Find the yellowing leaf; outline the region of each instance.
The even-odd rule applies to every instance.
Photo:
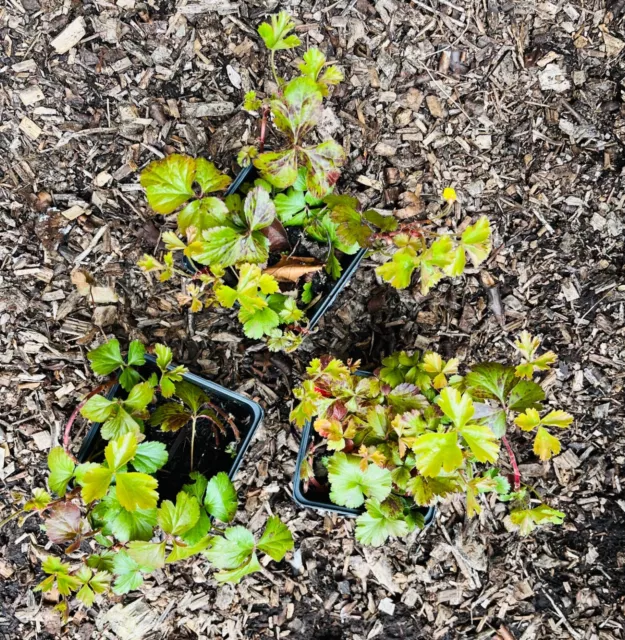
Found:
[[[156,507],[158,499],[158,494],[156,490],[158,483],[156,479],[146,474],[137,472],[132,472],[128,473],[118,473],[116,476],[117,499],[122,506],[129,511],[133,511],[138,508],[145,509],[150,509]]]
[[[24,511],[28,511],[41,510],[45,509],[52,500],[52,496],[47,492],[40,488],[35,488],[33,491],[32,498],[25,503],[24,507]]]
[[[435,389],[441,389],[448,385],[447,376],[457,373],[458,369],[458,359],[453,358],[446,362],[444,362],[440,355],[434,352],[429,352],[424,355],[422,366],[423,370],[428,373],[436,374],[431,383]]]
[[[515,510],[510,513],[510,520],[514,528],[518,528],[521,536],[528,536],[532,531],[541,526],[549,523],[558,525],[562,524],[565,514],[544,504],[542,504],[537,507],[530,509]]]
[[[548,426],[553,426],[561,428],[568,428],[573,421],[573,416],[563,411],[559,410],[555,410],[550,412],[541,419],[541,424]]]
[[[263,188],[259,186],[251,190],[246,197],[244,204],[244,215],[248,229],[252,231],[262,229],[271,225],[276,215],[276,210],[268,192]]]
[[[538,427],[533,448],[535,454],[543,461],[549,460],[552,456],[560,453],[561,449],[561,444],[557,437],[551,435],[547,430],[542,427]]]
[[[138,442],[134,433],[129,433],[109,442],[105,449],[105,457],[110,470],[115,471],[127,464],[136,454]]]
[[[203,158],[197,158],[196,165],[195,181],[200,185],[203,194],[219,191],[226,189],[231,182],[231,178],[219,171],[213,163]]]
[[[453,431],[448,433],[429,433],[419,436],[413,446],[417,468],[421,474],[427,477],[435,477],[439,475],[442,469],[449,473],[461,467],[464,459],[461,449],[458,444],[457,433]]]
[[[491,429],[485,426],[476,424],[468,424],[458,430],[467,443],[471,451],[479,462],[496,462],[499,452],[499,442]]]
[[[450,387],[446,387],[441,392],[436,401],[445,415],[451,420],[456,427],[460,429],[470,421],[474,414],[474,408],[473,403],[469,394],[465,393],[461,395],[457,389]]]
[[[412,275],[414,271],[418,266],[420,262],[420,258],[412,247],[404,247],[394,253],[392,259],[388,262],[376,268],[376,272],[381,278],[392,286],[397,289],[404,289],[410,285]]]
[[[195,195],[192,186],[195,178],[196,162],[194,158],[178,154],[173,154],[151,163],[141,172],[140,183],[145,188],[149,205],[158,213],[165,214],[171,213]]]
[[[106,493],[112,480],[113,474],[113,470],[99,466],[87,470],[83,477],[82,496],[85,503],[89,503],[95,500],[101,499]]]
[[[536,409],[530,408],[523,413],[519,415],[515,418],[514,423],[518,426],[524,431],[531,431],[541,423],[539,412]]]
[[[306,168],[306,187],[313,197],[320,199],[326,196],[332,189],[340,177],[340,169],[346,161],[346,155],[343,147],[333,140],[327,140],[313,147],[304,147],[300,149],[299,158]]]
[[[177,216],[178,228],[181,233],[185,233],[189,227],[194,227],[199,232],[213,227],[225,225],[229,214],[227,207],[223,201],[215,197],[207,197],[190,202]],[[184,250],[187,246],[181,241],[174,248]],[[165,233],[162,238],[165,239]]]
[[[476,267],[484,261],[491,251],[491,245],[490,238],[491,234],[490,223],[486,216],[481,216],[476,223],[466,228],[461,237],[461,245],[469,256],[474,266]]]
[[[454,245],[450,235],[444,235],[437,238],[427,250],[422,254],[420,264],[421,292],[424,296],[443,278],[445,274],[443,270],[454,260]]]
[[[289,137],[292,142],[299,143],[303,138],[315,125],[320,115],[322,100],[322,96],[315,81],[310,78],[300,76],[291,80],[284,89],[282,97],[271,100],[271,110],[274,117],[274,123],[277,128]]]
[[[253,159],[253,163],[265,180],[278,189],[285,189],[294,184],[297,179],[298,173],[298,165],[297,154],[294,149],[288,149],[283,151],[269,151],[262,153],[257,157]]]
[[[525,330],[521,332],[518,339],[514,344],[515,348],[519,351],[525,360],[530,361],[534,358],[534,354],[540,345],[541,341],[539,337],[534,337],[527,331]]]
[[[536,370],[540,371],[549,369],[550,366],[556,362],[557,358],[553,352],[549,351],[540,356],[536,356],[537,350],[541,342],[539,338],[532,336],[528,331],[523,331],[515,343],[515,347],[522,356],[524,362],[516,367],[516,375],[519,377],[530,379]]]

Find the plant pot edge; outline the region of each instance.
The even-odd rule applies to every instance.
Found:
[[[356,509],[352,509],[330,503],[323,503],[311,500],[306,497],[302,491],[300,476],[301,468],[309,445],[312,438],[312,422],[308,421],[302,430],[302,434],[292,486],[294,503],[306,508],[311,508],[321,512],[332,512],[345,517],[355,518],[365,512],[364,508]],[[434,521],[437,511],[436,506],[430,506],[426,511],[425,507],[421,508],[424,512],[424,526],[421,532],[426,531]]]
[[[210,395],[229,400],[246,406],[252,417],[252,423],[248,432],[243,439],[238,449],[237,454],[228,473],[229,478],[233,480],[241,465],[245,454],[256,432],[262,424],[265,413],[261,405],[238,393],[194,373],[188,372],[182,375],[184,380],[202,388]],[[81,463],[85,461],[98,434],[102,423],[94,423],[85,436],[81,444],[77,457]],[[119,382],[110,389],[107,395],[108,400],[114,398],[120,387]],[[146,354],[145,359],[152,364],[156,364],[156,357],[150,354]],[[170,370],[176,367],[173,363],[168,366]]]

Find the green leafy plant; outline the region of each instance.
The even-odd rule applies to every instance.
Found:
[[[468,259],[477,267],[490,252],[490,224],[485,216],[459,233],[436,233],[430,220],[400,225],[394,217],[372,209],[361,212],[357,198],[333,193],[347,156],[339,143],[332,139],[319,141],[315,131],[323,110],[323,100],[344,77],[338,66],[329,64],[324,53],[314,46],[305,51],[297,66],[299,74],[287,80],[277,74],[276,53],[300,46],[293,19],[283,10],[257,29],[270,53],[270,65],[275,83],[272,92],[260,99],[254,90],[247,93],[242,108],[261,116],[259,145],[243,147],[237,158],[242,167],[253,164],[259,176],[252,184],[243,184],[236,194],[218,197],[231,180],[206,159],[174,154],[150,163],[142,172],[140,180],[152,210],[163,215],[177,213],[177,231],[165,231],[162,236],[166,251],[161,259],[145,254],[138,266],[165,282],[176,276],[186,282],[185,290],[176,297],[195,313],[214,304],[239,307],[239,319],[248,338],[266,339],[271,350],[296,350],[307,331],[305,311],[319,300],[312,294],[314,274],[322,268],[335,281],[342,272],[341,256],[368,249],[388,260],[377,268],[379,276],[396,288],[406,288],[418,271],[424,295],[445,276],[456,277],[463,273]],[[294,262],[293,254],[299,245],[291,246],[288,228],[300,227],[304,235],[326,249],[315,253],[315,267],[302,270],[289,269],[287,278],[280,278],[267,267],[269,258],[283,252],[280,264]],[[192,275],[177,267],[176,253],[188,259],[195,270]],[[272,151],[264,148],[269,121],[274,126],[275,142]],[[227,268],[240,279],[237,287],[224,280]],[[448,187],[443,194],[448,203],[457,198],[454,190]]]
[[[209,478],[194,470],[174,501],[161,499],[157,474],[168,463],[168,450],[163,442],[149,439],[150,430],[177,431],[191,426],[193,443],[197,421],[206,419],[216,433],[224,434],[231,427],[237,440],[240,436],[230,416],[213,403],[200,388],[184,380],[185,367],[173,367],[171,350],[163,345],[155,345],[157,372],[144,381],[140,369],[127,374],[129,367],[145,364],[145,349],[137,342],[131,343],[126,361],[122,358],[119,343],[113,339],[87,354],[92,368],[99,375],[118,374],[114,381],[131,376],[138,380],[127,392],[126,400],[113,399],[92,393],[78,408],[87,419],[102,422],[100,433],[107,440],[101,459],[79,464],[67,447],[53,447],[48,456],[48,491],[37,487],[21,510],[3,521],[0,526],[18,516],[40,515],[48,538],[53,544],[65,546],[66,562],[53,555],[46,557],[41,567],[47,576],[36,589],[43,592],[56,588],[62,599],[57,608],[67,621],[71,597],[89,608],[98,596],[111,591],[118,596],[140,588],[146,575],[169,564],[201,554],[219,570],[214,577],[219,582],[237,582],[246,575],[261,570],[260,553],[280,562],[294,544],[287,527],[275,516],[269,517],[264,531],[259,538],[242,526],[232,525],[238,506],[237,493],[228,475],[222,472]],[[90,540],[93,553],[85,552],[84,540]]]
[[[388,356],[372,376],[357,375],[357,363],[345,363],[332,358],[313,360],[307,369],[308,378],[294,392],[298,402],[290,417],[300,427],[310,420],[322,442],[313,446],[302,468],[302,481],[316,485],[316,491],[327,490],[331,503],[351,508],[365,508],[356,521],[356,538],[365,544],[380,546],[391,536],[400,537],[423,525],[422,509],[451,494],[464,493],[469,517],[481,511],[479,494],[492,493],[512,506],[506,525],[524,535],[547,523],[561,524],[565,514],[542,503],[532,488],[522,486],[516,458],[508,439],[508,430],[517,426],[522,431],[535,431],[533,451],[544,461],[559,453],[562,446],[552,430],[569,427],[573,417],[561,410],[544,411],[545,392],[539,383],[526,377],[536,370],[546,370],[556,357],[551,352],[536,357],[540,341],[524,331],[515,346],[524,360],[519,368],[490,361],[472,366],[464,376],[458,374],[459,364],[455,358],[446,362],[435,352],[409,354],[402,352]],[[503,474],[499,463],[501,444],[507,452],[513,473]]]

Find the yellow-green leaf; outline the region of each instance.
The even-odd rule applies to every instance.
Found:
[[[109,487],[113,477],[113,471],[105,467],[99,466],[87,470],[83,476],[82,497],[85,503],[89,503],[95,500],[101,499],[106,493]]]
[[[60,496],[64,496],[69,482],[73,476],[75,467],[74,462],[61,446],[52,448],[48,456],[48,466],[50,470],[50,474],[48,480],[48,484],[51,490]]]
[[[538,429],[535,437],[533,451],[543,461],[549,460],[552,456],[560,453],[561,449],[561,444],[557,437],[551,435],[547,430],[540,426]]]
[[[231,182],[231,178],[219,171],[213,163],[203,158],[196,158],[196,165],[195,181],[199,184],[203,194],[219,191],[226,189]]]
[[[474,406],[470,396],[467,392],[461,395],[457,389],[450,387],[444,387],[436,401],[445,415],[451,420],[456,427],[460,429],[470,421],[474,414]]]
[[[390,261],[376,268],[376,272],[381,278],[392,286],[397,289],[404,289],[410,285],[412,275],[414,271],[420,263],[420,258],[412,247],[403,247],[395,252]]]
[[[536,409],[530,408],[525,411],[526,412],[520,414],[515,418],[514,423],[518,426],[524,431],[531,431],[535,428],[540,425],[541,421],[539,413]]]
[[[136,454],[138,442],[134,433],[127,433],[116,439],[109,442],[105,449],[105,457],[110,470],[116,471],[128,463]]]
[[[573,421],[573,416],[561,410],[555,410],[550,412],[541,419],[541,424],[548,426],[553,426],[561,428],[568,428]]]
[[[194,526],[200,517],[200,509],[197,498],[183,491],[177,494],[175,506],[171,501],[167,500],[163,501],[158,511],[158,523],[165,533],[176,536],[184,534]]]
[[[272,51],[292,48],[301,45],[299,37],[290,33],[295,29],[295,24],[287,11],[280,11],[282,12],[270,16],[270,22],[261,24],[258,29],[258,33],[262,38],[267,48]]]
[[[453,431],[448,433],[429,433],[419,436],[414,443],[413,448],[417,468],[421,474],[427,477],[435,477],[439,475],[442,469],[449,473],[461,467],[463,463],[463,454],[458,442],[457,433]]]
[[[192,186],[195,178],[196,168],[196,162],[194,158],[178,154],[173,154],[151,163],[141,172],[140,183],[146,190],[148,202],[152,209],[158,213],[165,214],[171,213],[195,195]]]
[[[458,430],[467,443],[471,451],[479,462],[496,462],[499,454],[499,443],[495,435],[489,427],[476,424],[468,424]]]
[[[491,251],[491,247],[490,236],[491,236],[490,223],[486,216],[481,216],[476,223],[466,228],[461,237],[462,246],[476,267],[484,261]]]
[[[156,490],[158,483],[156,479],[146,474],[137,472],[132,472],[128,473],[118,473],[116,476],[117,499],[122,506],[129,511],[133,511],[138,508],[145,509],[150,509],[156,507],[158,499],[158,494]]]

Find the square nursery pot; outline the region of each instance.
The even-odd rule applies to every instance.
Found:
[[[261,423],[264,413],[260,405],[237,393],[192,373],[185,373],[182,379],[199,387],[207,394],[212,402],[231,415],[240,433],[240,440],[238,444],[231,429],[227,427],[227,435],[220,434],[218,445],[214,434],[207,421],[198,422],[195,438],[194,470],[200,472],[209,479],[220,472],[226,472],[232,480],[240,466],[256,430]],[[165,466],[157,472],[156,477],[159,482],[159,493],[162,499],[175,500],[177,494],[189,480],[190,466],[190,429],[187,424],[177,432],[162,432],[159,427],[146,426],[146,435],[149,440],[166,443],[169,459]],[[78,461],[83,462],[101,460],[106,442],[100,435],[100,423],[92,425],[83,442],[78,455]],[[155,358],[146,354],[146,364],[136,369],[146,378],[158,371]],[[127,392],[117,383],[106,396],[110,399],[124,397]],[[163,399],[157,398],[157,403]]]
[[[306,314],[308,318],[308,328],[312,330],[335,302],[343,290],[348,284],[367,253],[367,249],[361,249],[356,253],[352,255],[341,254],[340,263],[343,269],[339,279],[334,283],[329,291],[314,305],[307,310]],[[255,169],[252,164],[242,169],[227,189],[225,195],[231,195],[237,192],[245,181],[254,177]],[[204,265],[198,265],[185,256],[183,260],[185,269],[192,274],[202,269]]]
[[[300,478],[300,472],[310,445],[316,439],[321,439],[313,429],[312,422],[308,421],[302,430],[300,445],[293,482],[293,499],[300,506],[326,512],[333,512],[345,517],[356,517],[365,512],[364,507],[353,509],[337,505],[331,502],[328,494],[322,494],[317,490],[308,490],[307,494],[304,493],[304,483]],[[436,512],[436,507],[414,507],[423,514],[425,523],[423,532],[430,526],[434,519]],[[368,376],[372,374],[368,372],[360,371],[356,375]]]

